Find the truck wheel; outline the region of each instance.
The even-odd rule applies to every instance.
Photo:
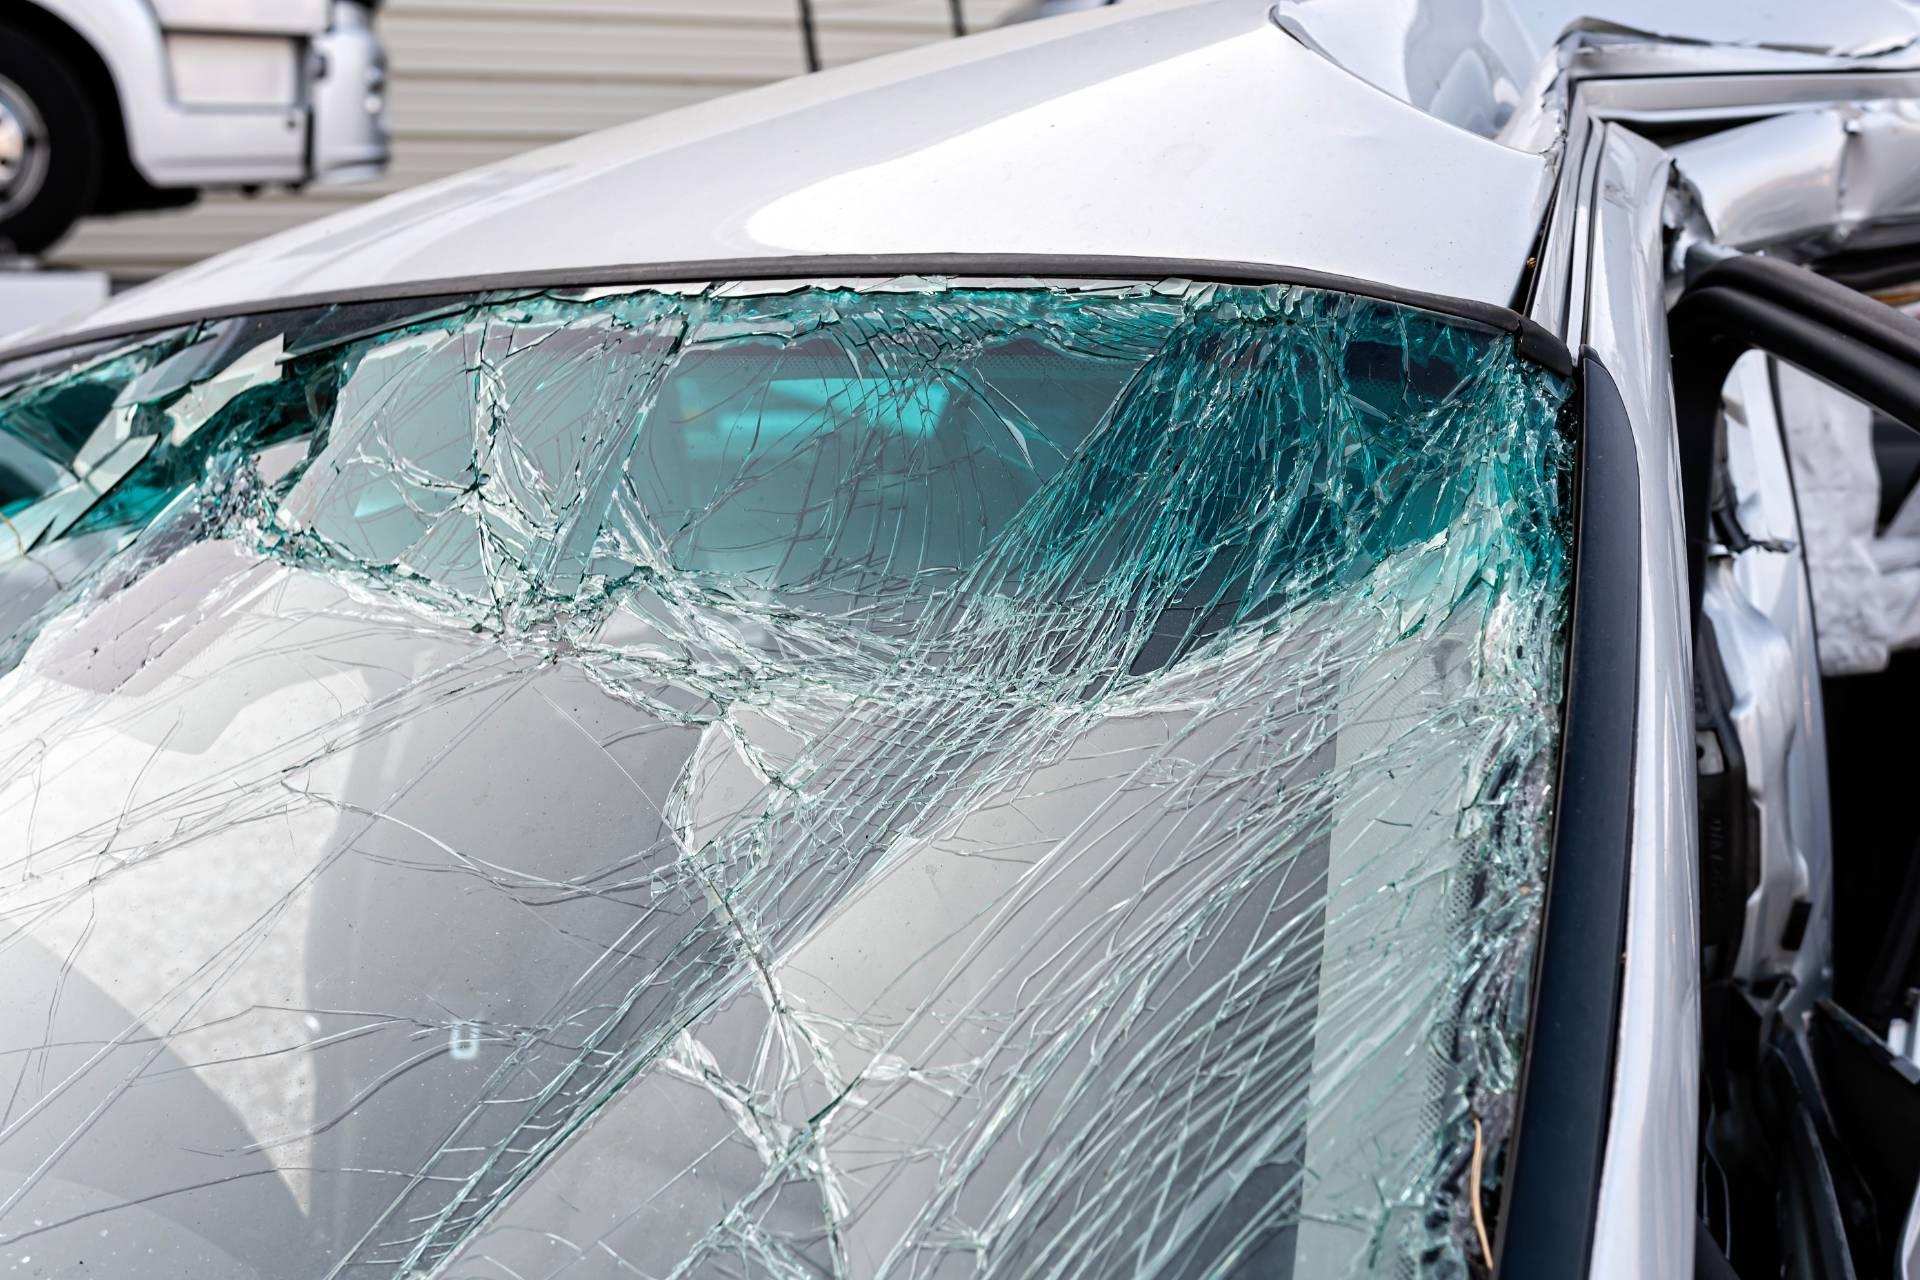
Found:
[[[80,81],[54,52],[25,32],[0,25],[0,252],[36,254],[56,243],[92,206],[101,177],[101,140],[96,111]]]

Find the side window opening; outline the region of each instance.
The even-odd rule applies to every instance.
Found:
[[[1920,577],[1901,557],[1920,403],[1920,325],[1892,308],[1780,262],[1739,257],[1702,271],[1671,315],[1695,620],[1695,705],[1700,844],[1703,1031],[1701,1174],[1702,1252],[1744,1277],[1780,1274],[1782,1265],[1812,1265],[1811,1275],[1897,1274],[1920,1173],[1920,1075],[1911,1034],[1920,972],[1910,935],[1920,928],[1920,817],[1897,773],[1899,710],[1920,694],[1919,631],[1908,634]]]
[[[22,1172],[4,1247],[93,1260],[101,1227],[149,1273],[215,1276],[380,1269],[552,1271],[558,1240],[651,1275],[729,1267],[750,1238],[791,1271],[835,1272],[847,1256],[1002,1274],[1473,1274],[1520,1232],[1524,1152],[1519,1116],[1534,963],[1560,806],[1595,831],[1553,779],[1573,701],[1619,716],[1633,698],[1568,695],[1603,666],[1569,657],[1609,596],[1577,584],[1572,492],[1595,473],[1571,379],[1503,331],[1350,293],[1206,284],[1077,287],[1037,281],[915,288],[659,289],[473,296],[460,305],[281,313],[190,326],[0,384],[0,428],[67,473],[22,474],[0,567],[0,820],[15,852],[0,911],[19,926],[0,1000],[0,1089],[42,1118],[0,1137],[0,1168]],[[1544,1070],[1527,1106],[1575,1072]],[[1599,645],[1631,676],[1633,643]],[[1635,486],[1611,487],[1632,528]]]

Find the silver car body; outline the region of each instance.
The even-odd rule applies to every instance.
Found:
[[[1689,1276],[1694,1242],[1699,1015],[1692,658],[1664,312],[1690,267],[1731,246],[1792,254],[1896,234],[1920,217],[1920,18],[1893,0],[1691,8],[1664,3],[1567,3],[1438,5],[1405,0],[1178,0],[1109,6],[784,83],[528,154],[276,236],[114,299],[88,318],[28,339],[16,352],[297,303],[418,296],[535,282],[582,285],[793,274],[796,260],[825,279],[884,275],[891,260],[964,273],[971,263],[1079,263],[1078,275],[1208,263],[1355,277],[1398,291],[1516,307],[1574,353],[1590,347],[1615,375],[1631,419],[1641,481],[1642,585],[1632,850],[1622,1008],[1592,1277]],[[1804,745],[1820,739],[1810,614],[1803,574],[1734,562],[1708,588],[1736,686],[1757,699],[1739,726],[1766,813],[1765,872],[1754,919],[1809,896],[1814,918],[1799,954],[1742,954],[1749,971],[1798,966],[1801,992],[1819,991],[1826,880],[1824,763]],[[1791,511],[1777,458],[1755,457],[1757,522]],[[1659,146],[1663,128],[1752,122],[1699,141]]]

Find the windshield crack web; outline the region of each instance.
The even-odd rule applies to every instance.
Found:
[[[1568,584],[1566,384],[1517,356],[1510,337],[1395,304],[1298,288],[923,280],[492,295],[454,305],[327,308],[191,326],[0,382],[0,895],[0,1260],[107,1275],[398,1277],[1465,1276],[1481,1261],[1472,1212],[1497,1213],[1547,851]]]

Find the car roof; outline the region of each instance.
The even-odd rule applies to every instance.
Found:
[[[1117,7],[981,34],[766,87],[583,137],[431,184],[259,241],[120,296],[63,330],[74,336],[130,331],[171,321],[321,301],[522,284],[780,274],[849,254],[903,262],[957,255],[1063,264],[1105,257],[1145,259],[1141,274],[1195,260],[1311,270],[1499,306],[1511,303],[1549,196],[1551,163],[1437,120],[1332,64],[1272,21],[1270,0],[1175,0]]]

